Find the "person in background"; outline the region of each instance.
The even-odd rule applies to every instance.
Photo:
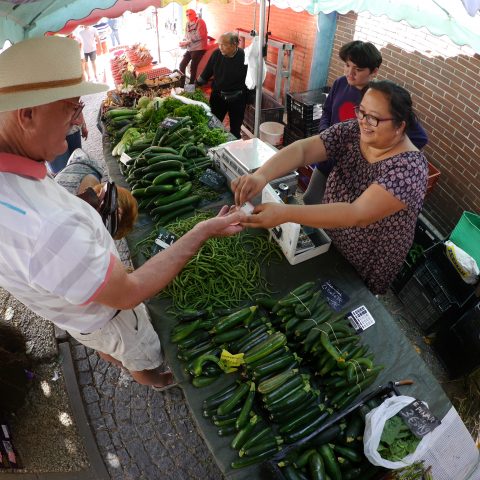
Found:
[[[355,118],[354,108],[360,104],[362,96],[371,80],[375,79],[377,75],[382,62],[381,52],[372,43],[356,40],[343,45],[339,52],[339,56],[344,63],[344,75],[335,80],[323,107],[323,111],[320,121],[320,132],[337,123]],[[303,199],[304,203],[309,204],[320,203],[325,189],[326,179],[333,166],[334,158],[326,162],[316,165],[307,189],[304,194]],[[428,142],[428,136],[419,122],[416,120],[406,132],[411,141],[418,149],[422,149]]]
[[[337,249],[354,267],[374,294],[383,294],[397,274],[412,244],[418,215],[421,210],[426,190],[428,170],[426,158],[411,141],[405,132],[415,121],[410,93],[391,81],[371,81],[355,113],[357,119],[335,124],[318,135],[294,142],[274,155],[253,174],[240,177],[231,182],[237,206],[254,197],[270,182],[302,166],[336,159],[328,178],[323,203],[314,205],[299,205],[267,203],[256,206],[244,225],[250,227],[270,228],[288,222],[325,229]]]
[[[99,41],[97,44],[97,55],[104,55],[108,53],[108,45],[107,47],[108,38],[112,31],[111,30],[108,24],[108,20],[106,18],[102,18],[100,22],[99,22],[93,26],[96,30],[98,35]]]
[[[227,114],[229,115],[230,127],[230,132],[237,138],[241,137],[240,131],[245,112],[247,97],[247,89],[245,82],[248,67],[245,63],[245,57],[244,50],[239,47],[239,38],[237,34],[232,32],[228,32],[221,35],[218,42],[219,48],[213,52],[204,70],[198,78],[196,83],[200,86],[205,84],[213,77],[211,97],[209,101],[212,113],[222,122]]]
[[[127,273],[121,262],[114,241],[96,211],[84,201],[71,194],[47,175],[45,162],[49,162],[64,151],[66,134],[83,109],[80,96],[108,91],[108,85],[85,82],[82,78],[82,67],[76,51],[78,45],[70,39],[51,36],[30,39],[18,42],[0,54],[0,155],[0,286],[36,313],[69,332],[80,343],[97,351],[101,358],[126,368],[138,383],[165,389],[174,384],[173,374],[164,365],[159,338],[149,320],[143,301],[151,297],[168,285],[209,238],[234,235],[244,229],[239,223],[246,217],[242,212],[233,212],[225,205],[215,217],[199,223],[167,249],[160,252],[131,273]]]
[[[84,68],[84,73],[87,81],[97,81],[97,67],[96,63],[97,53],[97,43],[101,43],[97,31],[91,26],[81,26],[78,34],[81,39],[83,44],[84,60],[83,66]],[[90,59],[93,71],[93,76],[90,72],[90,69],[88,63]]]
[[[179,46],[187,49],[180,63],[179,68],[180,72],[183,74],[180,86],[183,88],[185,83],[185,74],[187,66],[191,61],[190,68],[190,75],[189,82],[192,86],[194,84],[197,76],[197,71],[198,65],[207,48],[208,42],[208,34],[206,25],[204,20],[197,17],[195,10],[189,9],[186,11],[187,21],[184,40],[179,43]],[[177,29],[174,21],[174,31]]]
[[[86,201],[94,208],[98,209],[102,199],[101,196],[104,184],[103,180],[106,176],[102,167],[98,161],[92,158],[79,147],[71,155],[65,168],[55,177],[55,181],[66,189],[71,193],[78,196]],[[137,202],[128,189],[121,187],[116,187],[118,194],[118,205],[117,216],[119,220],[117,230],[113,236],[114,240],[119,240],[131,232],[138,216],[138,207]],[[92,196],[86,194],[88,189],[92,189],[96,195]]]
[[[113,47],[120,45],[119,28],[119,20],[118,18],[114,18],[112,19],[108,19],[108,26],[110,27],[111,31],[110,35],[111,41]]]

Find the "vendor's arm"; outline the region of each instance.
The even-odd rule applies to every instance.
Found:
[[[248,216],[244,226],[259,228],[270,228],[287,222],[291,222],[313,227],[322,228],[365,227],[371,224],[406,208],[405,204],[382,186],[373,183],[360,197],[351,203],[336,203],[316,205],[289,205],[270,203],[257,206],[252,215]]]
[[[235,195],[235,204],[240,205],[254,197],[264,188],[266,184],[291,172],[302,166],[324,161],[328,158],[323,142],[319,136],[316,136],[297,141],[286,147],[274,155],[260,168],[253,174],[239,177],[232,182],[231,187]]]
[[[220,52],[214,51],[212,55],[210,57],[203,71],[199,77],[197,77],[196,84],[202,86],[200,85],[205,85],[210,79],[213,75],[213,70],[215,62]]]
[[[127,274],[123,265],[118,259],[112,257],[113,268],[109,277],[103,288],[92,300],[99,303],[118,309],[130,309],[154,295],[167,286],[180,272],[185,265],[196,253],[206,240],[214,236],[230,236],[242,230],[238,222],[244,219],[243,212],[238,212],[227,215],[228,207],[224,207],[218,216],[198,224],[168,248],[157,254],[132,273]]]

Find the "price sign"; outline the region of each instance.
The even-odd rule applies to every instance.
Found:
[[[166,249],[176,241],[177,237],[173,234],[164,228],[160,227],[157,238],[156,237],[154,245],[152,248],[152,256]]]
[[[164,128],[170,128],[177,124],[179,120],[172,118],[168,117],[164,119],[165,120],[161,123],[161,127]]]
[[[424,436],[432,431],[441,424],[441,421],[431,413],[427,406],[422,402],[418,400],[414,400],[414,401],[399,411],[398,414],[403,420],[417,438],[423,438]]]
[[[334,311],[340,311],[346,304],[349,300],[349,297],[339,288],[335,284],[329,280],[327,280],[321,284],[322,292],[328,303]]]

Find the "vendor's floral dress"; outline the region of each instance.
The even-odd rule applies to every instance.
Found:
[[[413,241],[416,219],[421,210],[426,190],[428,167],[425,156],[420,152],[406,152],[372,164],[363,157],[360,150],[360,133],[357,120],[353,120],[334,125],[320,134],[326,148],[328,157],[335,160],[335,165],[328,177],[323,203],[345,202],[352,203],[372,184],[376,183],[383,187],[406,205],[406,209],[400,211],[366,227],[356,227],[329,229],[327,231],[335,246],[356,269],[374,294],[384,293],[399,271]]]

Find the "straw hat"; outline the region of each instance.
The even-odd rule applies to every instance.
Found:
[[[73,39],[52,36],[47,37],[29,39],[15,44],[0,54],[0,112],[12,111],[21,108],[37,106],[68,98],[97,93],[108,90],[108,85],[84,82],[78,43]]]

